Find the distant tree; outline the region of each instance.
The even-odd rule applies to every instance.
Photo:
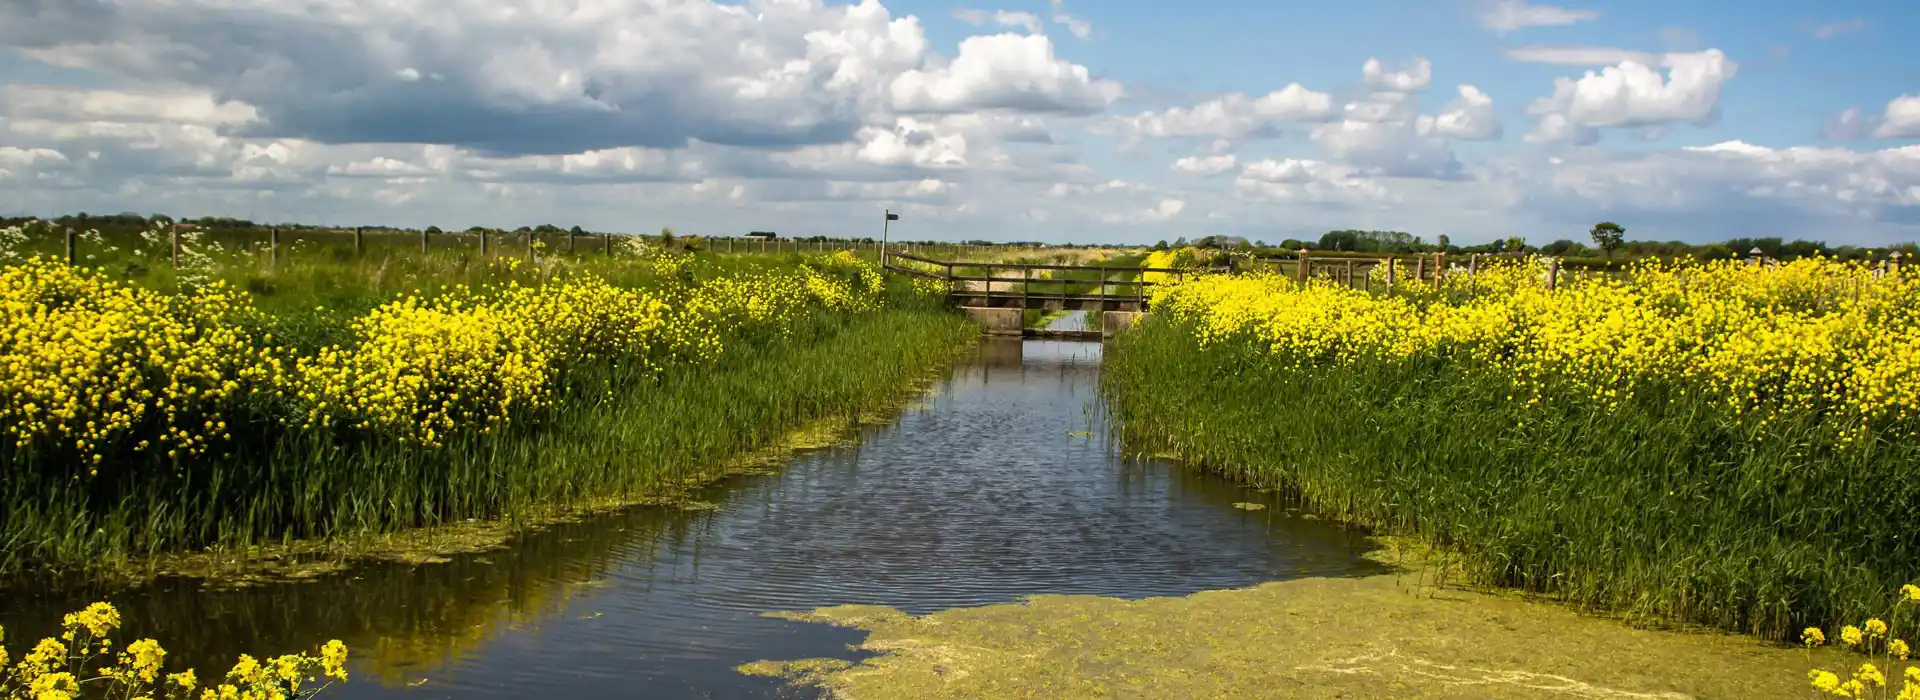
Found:
[[[1451,247],[1450,237],[1444,234],[1441,234],[1436,238],[1437,246],[1441,252],[1447,252]]]
[[[1158,251],[1163,251],[1169,249],[1169,243],[1163,239],[1157,242],[1151,249]]]
[[[1510,252],[1523,252],[1526,246],[1525,239],[1517,236],[1506,239],[1505,244],[1505,249]]]
[[[1624,237],[1624,228],[1618,224],[1610,221],[1604,221],[1595,225],[1590,232],[1590,236],[1597,246],[1601,248],[1607,258],[1611,260],[1612,252],[1621,245]]]
[[[1177,248],[1186,247],[1189,245],[1188,240],[1184,237],[1179,237],[1173,242],[1172,246]]]
[[[575,225],[568,230],[569,234],[573,236],[582,236],[587,234],[581,226]]]
[[[671,227],[663,227],[660,232],[661,244],[663,248],[671,247],[675,241],[675,233]]]

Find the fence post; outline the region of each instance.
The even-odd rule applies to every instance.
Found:
[[[488,229],[483,228],[479,231],[480,255],[483,261],[489,259],[488,250]]]
[[[277,227],[270,227],[270,268],[277,268],[279,260],[279,237]]]
[[[1394,257],[1390,256],[1381,261],[1386,265],[1386,276],[1385,283],[1386,291],[1390,293],[1395,285],[1396,279],[1396,262]]]
[[[1894,251],[1890,254],[1891,262],[1890,268],[1892,276],[1897,278],[1901,272],[1901,260],[1902,256],[1898,251]]]
[[[427,254],[430,250],[428,229],[424,228],[421,231],[421,250],[423,254]]]
[[[575,251],[575,235],[572,228],[567,231],[567,250],[570,254]]]
[[[1557,286],[1557,279],[1559,274],[1560,262],[1558,258],[1551,258],[1549,262],[1547,285],[1549,291],[1554,290]]]
[[[178,229],[178,224],[173,224],[170,228],[170,263],[176,270],[179,266],[179,253],[180,247]]]
[[[1426,278],[1426,256],[1423,254],[1416,254],[1415,277],[1415,284],[1423,282]]]
[[[64,239],[65,247],[65,260],[67,265],[72,266],[75,262],[75,253],[76,235],[73,228],[69,227],[65,229]]]
[[[1440,282],[1446,268],[1444,260],[1445,253],[1443,251],[1434,253],[1435,267],[1434,279],[1436,284]]]
[[[356,227],[354,231],[354,243],[356,256],[364,253],[364,227]]]
[[[1469,278],[1470,282],[1474,279],[1477,271],[1477,262],[1479,254],[1475,253],[1475,254],[1470,255],[1468,269]]]
[[[1309,277],[1310,271],[1310,257],[1308,249],[1302,248],[1299,252],[1299,258],[1297,264],[1296,276],[1298,282],[1305,283]]]

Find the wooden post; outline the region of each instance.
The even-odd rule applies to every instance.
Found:
[[[1415,271],[1416,275],[1414,282],[1417,284],[1426,280],[1426,255],[1416,255],[1416,267]]]
[[[1897,250],[1890,254],[1891,261],[1890,270],[1891,275],[1897,278],[1900,276],[1902,263],[1901,262],[1902,255]]]
[[[1305,283],[1308,279],[1310,272],[1310,255],[1308,249],[1302,248],[1299,252],[1299,257],[1296,274],[1298,282]]]
[[[1559,275],[1560,263],[1559,258],[1552,258],[1549,262],[1547,285],[1548,290],[1554,290],[1557,286],[1557,279]]]
[[[576,247],[574,229],[569,228],[567,232],[567,251],[570,253],[574,252]]]
[[[423,228],[421,232],[421,250],[424,255],[430,251],[429,240],[430,235],[427,229]]]
[[[1472,281],[1475,277],[1477,270],[1477,262],[1479,254],[1475,253],[1475,254],[1470,255],[1468,269],[1469,280]]]
[[[488,239],[489,229],[483,228],[479,231],[480,255],[483,261],[489,259],[488,250]]]
[[[179,266],[179,253],[180,247],[178,229],[178,224],[173,224],[170,228],[170,263],[176,270]]]
[[[276,226],[270,229],[270,267],[277,268],[279,260],[279,252],[280,248],[278,230]]]
[[[604,244],[605,254],[610,257],[613,252],[613,248],[612,244],[613,240],[613,234],[609,232],[604,235]]]
[[[1108,269],[1103,266],[1100,269],[1100,288],[1099,295],[1104,299],[1107,294]]]
[[[354,243],[356,256],[364,253],[364,227],[356,227],[354,231]]]
[[[1386,291],[1390,293],[1395,285],[1396,270],[1395,269],[1395,259],[1390,256],[1382,260],[1387,267],[1385,283]]]
[[[1434,279],[1436,284],[1440,282],[1446,269],[1444,261],[1445,255],[1444,251],[1434,253],[1435,267]]]
[[[65,247],[65,260],[67,265],[71,266],[75,264],[75,253],[76,235],[73,228],[69,227],[65,229],[64,239]]]
[[[1354,261],[1350,258],[1345,261],[1345,277],[1344,286],[1351,289],[1353,285]]]

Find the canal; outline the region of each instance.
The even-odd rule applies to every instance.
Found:
[[[1359,556],[1366,545],[1358,535],[1287,511],[1271,497],[1156,460],[1124,460],[1111,444],[1097,400],[1101,345],[1000,339],[986,341],[919,404],[843,446],[802,452],[775,474],[733,478],[703,490],[690,507],[634,509],[524,535],[505,549],[424,565],[373,564],[307,582],[219,592],[176,581],[110,597],[128,621],[123,637],[156,636],[172,651],[168,667],[191,662],[210,681],[241,651],[280,653],[338,636],[354,650],[352,682],[329,689],[325,697],[485,698],[631,696],[654,698],[808,697],[776,679],[742,676],[733,667],[756,660],[836,657],[852,660],[864,632],[764,617],[761,612],[871,603],[916,613],[1011,601],[1035,593],[1073,593],[1128,597],[1171,596],[1298,577],[1365,575],[1382,570]],[[83,599],[0,601],[0,616],[14,645]]]

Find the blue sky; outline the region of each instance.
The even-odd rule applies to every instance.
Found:
[[[1920,57],[1901,38],[1920,36],[1920,5],[1902,2],[1634,2],[1490,0],[1163,3],[1020,0],[1002,4],[799,0],[281,0],[76,0],[0,6],[0,182],[10,214],[127,210],[325,222],[455,226],[554,223],[600,229],[867,235],[881,208],[904,212],[906,236],[1130,243],[1227,233],[1275,241],[1344,227],[1391,228],[1466,242],[1516,235],[1539,241],[1575,237],[1603,217],[1626,224],[1629,237],[1701,241],[1755,235],[1816,238],[1836,243],[1885,243],[1920,238]]]

